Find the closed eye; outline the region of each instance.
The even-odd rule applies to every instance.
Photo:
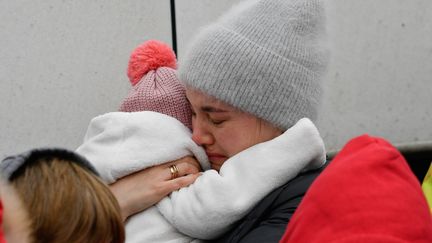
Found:
[[[209,119],[211,123],[215,125],[219,125],[225,122],[225,120],[219,120]]]

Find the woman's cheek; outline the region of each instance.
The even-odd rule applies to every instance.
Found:
[[[220,147],[226,152],[228,158],[231,157],[240,152],[246,148],[245,143],[244,145],[245,140],[244,138],[233,132],[231,133],[224,134],[223,139],[223,143]]]

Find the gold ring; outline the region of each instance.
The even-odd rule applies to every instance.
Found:
[[[171,179],[174,179],[178,177],[179,173],[178,169],[176,165],[172,165],[169,167],[171,175]]]

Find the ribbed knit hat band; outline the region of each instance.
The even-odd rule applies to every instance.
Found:
[[[179,71],[180,80],[189,86],[270,122],[283,129],[287,129],[300,119],[306,117],[316,119],[322,91],[321,80],[327,65],[328,53],[324,45],[325,23],[324,10],[321,1],[313,0],[253,0],[243,2],[232,9],[213,24],[203,29],[190,44],[190,46],[180,64]]]

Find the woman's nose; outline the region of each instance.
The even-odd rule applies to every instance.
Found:
[[[208,145],[212,144],[214,141],[212,134],[207,130],[193,122],[192,136],[192,140],[197,144],[201,146]]]

